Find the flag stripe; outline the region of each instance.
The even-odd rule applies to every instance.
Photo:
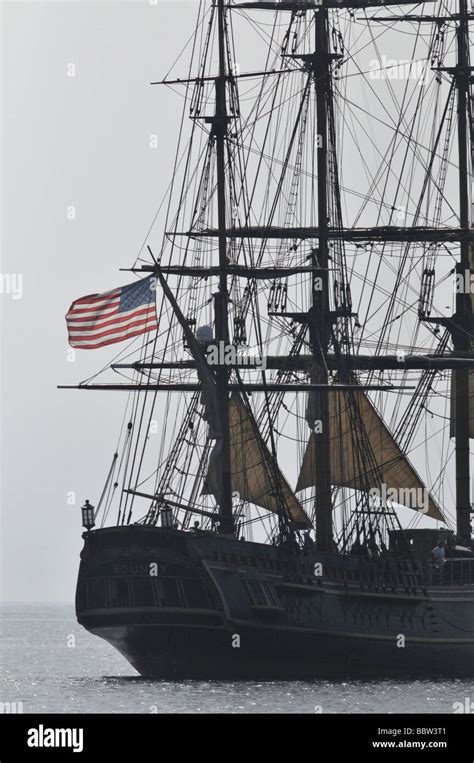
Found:
[[[87,311],[75,311],[70,313],[66,316],[68,322],[72,322],[91,321],[104,319],[108,316],[118,315],[119,311],[119,307],[118,305],[112,309],[108,309],[103,311],[97,311],[91,312]]]
[[[70,330],[70,337],[74,339],[81,337],[88,338],[86,337],[101,338],[125,331],[129,328],[133,328],[147,323],[151,320],[156,322],[154,315],[142,318],[132,321],[127,322],[127,324],[113,328],[109,328],[104,331],[90,331]]]
[[[80,299],[76,300],[73,304],[78,304],[82,305],[87,304],[94,304],[98,302],[103,302],[120,297],[121,289],[117,289],[100,295],[98,294],[89,295]]]
[[[152,276],[135,283],[102,294],[88,295],[73,302],[66,316],[70,346],[82,349],[94,349],[128,339],[158,329],[154,289],[152,285]]]
[[[98,306],[83,308],[76,308],[74,304],[70,309],[66,317],[69,318],[77,314],[80,315],[89,315],[100,314],[104,311],[108,311],[112,312],[118,310],[120,306],[120,301],[118,298],[115,302],[105,303],[103,307]]]
[[[147,321],[142,323],[138,326],[124,328],[120,332],[108,333],[105,335],[110,337],[110,339],[114,339],[118,336],[125,336],[129,331],[133,331],[144,328],[145,325],[150,330],[157,327],[155,319],[150,319]],[[71,337],[71,341],[75,343],[84,343],[89,345],[97,342],[101,342],[104,340],[104,336],[99,336],[83,336]]]
[[[83,344],[86,346],[92,346],[95,344],[102,344],[105,340],[102,336],[101,338],[95,337],[82,337],[78,338],[70,338],[76,344],[78,343]],[[118,338],[127,338],[128,333],[137,331],[144,330],[143,326],[125,329],[118,334],[114,335],[110,335],[109,339],[114,340]],[[149,320],[145,325],[147,330],[153,330],[156,326],[156,322],[153,320]]]
[[[130,332],[125,335],[111,338],[106,341],[95,343],[72,343],[71,341],[71,346],[77,349],[94,349],[99,348],[122,341],[144,334],[151,331],[155,330],[156,326],[151,326],[144,329],[142,328]]]
[[[83,318],[70,319],[70,331],[76,331],[80,329],[89,330],[93,327],[97,329],[100,329],[110,325],[120,325],[126,322],[132,318],[140,316],[153,311],[153,306],[146,306],[142,309],[134,310],[132,316],[128,313],[122,315],[117,312],[108,314],[92,320],[85,317]]]

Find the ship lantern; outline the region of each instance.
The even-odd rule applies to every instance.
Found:
[[[89,500],[86,500],[84,506],[81,507],[82,517],[82,523],[84,528],[89,531],[95,526],[94,507],[90,504]]]

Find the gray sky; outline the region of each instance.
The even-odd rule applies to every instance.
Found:
[[[150,87],[148,82],[166,74],[178,51],[173,31],[180,28],[185,39],[190,35],[195,15],[193,2],[68,2],[2,2],[2,273],[23,274],[23,297],[1,294],[2,318],[2,598],[8,601],[72,601],[81,542],[80,506],[86,496],[95,500],[100,493],[113,454],[123,412],[124,396],[55,390],[58,383],[74,384],[104,366],[118,348],[76,353],[76,362],[69,362],[64,315],[73,299],[88,293],[106,291],[130,280],[129,274],[117,272],[132,265],[170,179],[181,107],[176,96],[165,88]],[[159,150],[149,148],[150,133],[159,135]],[[67,506],[69,490],[76,494],[76,506]],[[69,206],[75,206],[76,220],[67,219]],[[68,77],[68,64],[74,64],[76,77]]]

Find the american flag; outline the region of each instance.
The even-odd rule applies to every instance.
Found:
[[[86,349],[94,349],[129,339],[158,328],[155,295],[155,278],[151,276],[135,283],[124,286],[102,294],[88,295],[73,302],[66,316],[70,345],[75,348]]]

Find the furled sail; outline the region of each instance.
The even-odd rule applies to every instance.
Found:
[[[332,483],[337,486],[363,490],[375,488],[381,490],[380,481],[384,483],[387,491],[395,489],[403,500],[403,505],[413,509],[422,510],[425,515],[438,520],[445,521],[440,509],[426,489],[420,478],[390,433],[385,424],[362,389],[353,393],[333,392],[329,393],[330,439],[330,452]],[[295,492],[315,485],[316,473],[315,466],[317,455],[317,439],[312,432],[306,450]],[[358,405],[359,411],[358,421],[365,427],[365,435],[359,430],[354,430],[350,405]],[[371,460],[373,466],[362,464],[359,454],[367,450],[366,442],[370,443],[373,456]],[[425,496],[426,503],[419,506]]]
[[[312,523],[274,461],[270,452],[259,434],[256,423],[239,395],[235,393],[230,397],[229,410],[232,490],[238,492],[241,499],[248,501],[275,513],[284,508],[291,519],[299,524],[310,527]],[[212,493],[218,497],[218,464],[219,450],[214,449],[210,459],[207,477],[202,494]]]
[[[474,439],[474,371],[470,369],[469,374],[469,437]],[[450,416],[450,436],[451,438],[455,437],[456,427],[455,419],[456,413],[456,404],[454,390],[454,375],[452,372],[451,385]]]

